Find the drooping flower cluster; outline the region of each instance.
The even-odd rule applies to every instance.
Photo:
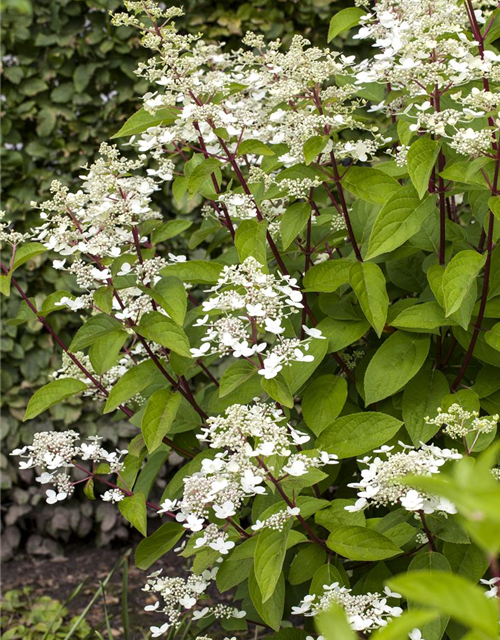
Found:
[[[444,433],[455,439],[463,438],[472,433],[479,435],[489,433],[495,429],[500,418],[498,414],[491,416],[479,416],[479,411],[468,411],[462,408],[458,403],[453,403],[446,412],[439,407],[437,410],[438,414],[435,418],[426,417],[425,422],[430,425],[437,425],[444,428]]]
[[[455,506],[446,498],[425,494],[403,484],[398,480],[406,476],[428,476],[440,473],[441,468],[447,461],[459,459],[463,457],[456,450],[442,449],[434,445],[422,444],[419,449],[400,443],[403,450],[393,453],[394,447],[386,446],[373,452],[384,456],[366,456],[359,462],[368,467],[361,470],[361,479],[357,482],[351,483],[347,486],[358,489],[358,499],[354,505],[345,507],[346,510],[354,512],[362,510],[370,505],[385,506],[399,504],[409,511],[422,511],[426,514],[440,512],[452,514],[457,512]]]
[[[344,610],[350,625],[353,630],[362,632],[386,626],[393,617],[399,617],[404,611],[398,606],[390,606],[387,601],[391,598],[401,598],[400,594],[391,592],[386,586],[383,595],[379,593],[369,593],[361,595],[353,595],[350,590],[336,582],[329,585],[324,585],[325,590],[321,596],[314,595],[306,595],[298,606],[292,608],[293,615],[315,616],[322,612],[329,610],[334,603],[340,605]]]
[[[11,455],[18,456],[22,458],[19,464],[20,469],[42,468],[43,473],[35,479],[43,485],[52,483],[56,490],[50,489],[46,491],[46,503],[53,504],[63,500],[72,494],[74,490],[74,484],[71,479],[71,475],[67,470],[74,467],[78,458],[82,461],[90,461],[95,465],[99,463],[107,463],[106,473],[118,473],[123,466],[122,457],[128,452],[124,450],[117,450],[110,452],[103,448],[99,442],[103,439],[95,435],[88,438],[89,442],[77,443],[81,436],[75,431],[70,430],[62,432],[39,432],[34,434],[33,444],[12,451]],[[109,492],[103,495],[103,500],[117,502],[116,495]]]
[[[268,347],[267,341],[260,341],[259,336],[264,333],[270,334],[276,338],[271,352],[266,352],[266,356],[261,363],[260,374],[267,378],[274,378],[284,366],[294,361],[310,362],[314,359],[312,355],[307,355],[310,338],[323,338],[320,330],[304,328],[305,333],[311,337],[306,340],[282,337],[286,329],[282,322],[303,308],[302,294],[295,278],[285,275],[266,274],[261,264],[250,256],[240,265],[224,267],[216,285],[207,291],[215,294],[202,303],[202,308],[207,314],[196,321],[195,326],[205,326],[208,333],[201,339],[202,347],[190,349],[194,357],[199,357],[216,353],[247,358],[264,353]],[[212,320],[214,313],[221,313],[225,314],[216,320]]]

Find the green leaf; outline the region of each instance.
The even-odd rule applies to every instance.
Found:
[[[369,330],[370,326],[368,321],[364,319],[354,320],[345,320],[330,318],[325,318],[318,324],[317,328],[322,331],[323,335],[329,339],[329,352],[335,352],[355,343]]]
[[[147,519],[146,504],[144,495],[140,493],[137,493],[132,496],[128,496],[119,501],[118,504],[119,509],[124,518],[133,526],[145,537],[147,536]]]
[[[261,265],[265,266],[267,262],[266,257],[266,243],[267,221],[258,222],[257,220],[243,220],[238,226],[236,232],[234,241],[240,262],[251,256],[255,258]]]
[[[435,415],[443,397],[449,393],[449,386],[446,377],[441,371],[434,369],[422,369],[405,387],[402,404],[403,418],[407,430],[415,446],[419,446],[420,442],[427,443],[439,430],[439,425],[429,425],[425,423],[425,417]]]
[[[269,379],[262,378],[261,383],[263,390],[274,400],[280,404],[289,408],[293,408],[294,404],[294,400],[287,383],[282,374],[278,374],[275,378]]]
[[[428,134],[419,138],[412,143],[408,151],[407,158],[407,166],[409,175],[412,182],[417,191],[419,197],[421,200],[428,189],[430,177],[440,150],[440,142],[432,139]]]
[[[456,574],[459,574],[476,583],[482,578],[488,568],[488,560],[480,549],[476,546],[472,544],[457,544],[445,542],[443,549],[443,553],[449,562],[451,571]]]
[[[284,609],[285,591],[285,582],[283,574],[280,575],[274,591],[273,595],[264,602],[254,571],[252,571],[249,576],[248,585],[251,601],[262,620],[274,630],[278,631],[280,627]]]
[[[181,524],[174,522],[166,522],[159,527],[153,534],[140,542],[135,551],[135,563],[138,568],[145,570],[147,569],[166,553],[175,546],[185,532],[185,530]]]
[[[396,179],[378,170],[371,167],[360,167],[354,166],[349,168],[342,180],[342,184],[352,193],[356,196],[368,202],[375,204],[384,204],[391,196],[396,191],[400,190],[400,185]]]
[[[383,444],[392,438],[402,426],[402,422],[389,415],[376,412],[364,412],[351,414],[338,418],[320,434],[315,445],[319,448],[327,448],[330,452],[335,453],[341,458],[346,458],[361,455]]]
[[[443,309],[437,302],[433,301],[414,305],[402,311],[394,320],[390,322],[390,325],[400,329],[417,332],[434,332],[438,333],[437,329],[442,326],[456,325],[454,321],[446,317]]]
[[[103,413],[108,413],[116,409],[117,407],[145,389],[153,380],[157,372],[156,366],[152,360],[147,360],[132,367],[118,380],[110,391],[108,399],[104,408]]]
[[[35,242],[31,242],[22,245],[17,248],[16,251],[12,268],[9,273],[13,272],[22,265],[39,255],[46,252],[47,248],[43,244]]]
[[[321,510],[315,514],[315,522],[330,531],[332,531],[342,525],[347,525],[366,526],[366,521],[364,511],[360,511],[352,512],[346,511],[345,507],[354,505],[355,499],[349,499],[337,498],[331,501],[329,507]]]
[[[355,7],[349,7],[339,11],[331,18],[328,35],[327,42],[329,42],[339,34],[352,28],[358,25],[360,18],[366,13],[362,9]]]
[[[327,143],[329,138],[326,136],[313,136],[306,141],[303,146],[303,153],[306,166],[312,163],[318,156],[322,152],[325,147]]]
[[[325,584],[329,585],[335,582],[339,582],[340,585],[348,584],[348,579],[345,572],[341,573],[338,567],[330,563],[319,568],[314,575],[309,589],[310,593],[321,597],[325,590],[324,587]]]
[[[155,244],[161,243],[178,235],[192,226],[193,222],[189,220],[175,219],[168,221],[153,231],[152,236],[152,242]]]
[[[175,120],[178,114],[176,109],[167,107],[163,109],[158,110],[155,114],[151,114],[142,108],[130,117],[120,129],[117,133],[112,136],[111,139],[122,137],[127,137],[139,134],[150,128],[165,124],[172,124]]]
[[[500,352],[500,323],[496,323],[491,329],[484,334],[484,338],[487,344],[496,350]]]
[[[314,357],[313,362],[293,362],[282,370],[282,374],[287,383],[291,393],[295,394],[300,388],[309,378],[321,363],[328,350],[328,340],[324,339],[312,339],[309,345],[309,349],[305,353]]]
[[[157,343],[184,357],[191,357],[190,347],[188,339],[182,328],[178,326],[175,322],[159,312],[153,311],[142,316],[139,324],[135,329],[136,332],[147,339]]]
[[[335,529],[330,534],[327,541],[327,546],[334,551],[342,556],[351,560],[368,561],[375,561],[393,557],[401,552],[401,549],[389,538],[381,534],[374,530],[358,526],[347,526],[343,525]]]
[[[61,378],[61,379],[53,381],[45,385],[36,391],[29,401],[23,420],[24,421],[34,418],[47,409],[67,398],[87,389],[87,384],[79,379],[73,378]]]
[[[69,346],[69,351],[74,353],[83,349],[91,345],[100,338],[108,334],[121,330],[123,326],[121,322],[103,313],[98,314],[90,317],[77,332]]]
[[[56,291],[49,295],[45,299],[42,305],[41,315],[45,317],[51,313],[56,311],[60,311],[68,308],[64,306],[56,304],[64,297],[68,297],[70,299],[74,299],[74,296],[70,292],[62,290],[64,291]]]
[[[407,185],[394,192],[378,214],[371,232],[368,250],[366,259],[370,259],[382,254],[392,251],[400,246],[418,232],[422,224],[426,219],[436,208],[436,196],[429,196],[421,201],[413,185]]]
[[[348,259],[342,258],[341,259],[331,260],[321,263],[310,268],[303,279],[303,283],[306,291],[323,292],[333,292],[341,286],[350,282],[350,270],[354,263]]]
[[[249,362],[244,360],[233,362],[226,370],[225,370],[220,380],[219,395],[220,398],[225,397],[243,384],[257,373],[257,368]]]
[[[242,141],[238,148],[237,155],[245,155],[247,154],[267,156],[274,156],[275,152],[262,142],[258,140],[254,139],[249,139]]]
[[[273,595],[281,575],[286,552],[287,539],[291,528],[291,522],[288,522],[281,532],[273,529],[265,529],[259,534],[257,545],[255,552],[255,562],[254,567],[255,577],[264,603]]]
[[[500,220],[500,196],[494,196],[488,199],[488,206],[491,211],[498,220]]]
[[[311,214],[311,206],[305,202],[296,202],[287,208],[281,218],[280,225],[280,230],[282,241],[284,251],[290,246],[295,238],[302,232],[306,225]]]
[[[459,309],[463,302],[467,294],[474,283],[486,260],[486,255],[484,255],[472,250],[464,250],[455,255],[448,264],[444,272],[442,282],[442,289],[446,314],[447,317]]]
[[[6,297],[10,297],[11,274],[8,275],[0,275],[0,293]]]
[[[207,261],[195,260],[181,263],[172,264],[165,267],[159,272],[163,275],[169,275],[178,277],[182,281],[191,284],[216,284],[223,269],[223,266],[213,261]]]
[[[199,191],[205,181],[209,179],[209,183],[213,190],[213,184],[210,176],[217,173],[221,165],[220,161],[214,158],[208,158],[201,161],[192,171],[188,179],[188,190],[190,194],[194,194]]]
[[[110,286],[102,286],[95,290],[93,294],[94,302],[98,309],[99,309],[108,315],[112,313],[113,307],[114,289]]]
[[[358,637],[352,629],[347,619],[345,611],[340,605],[333,601],[328,610],[320,613],[316,618],[316,627],[320,634],[327,640],[354,640]]]
[[[144,292],[149,294],[168,314],[178,325],[182,326],[184,321],[187,309],[187,294],[183,283],[179,278],[171,276],[163,276],[152,289],[141,288]]]
[[[141,427],[143,437],[149,453],[151,453],[159,447],[165,435],[168,433],[175,418],[181,401],[181,395],[178,393],[174,393],[169,389],[165,388],[158,390],[151,395],[148,401],[142,418]]]
[[[498,634],[498,620],[497,603],[492,599],[485,598],[484,591],[461,576],[441,571],[420,571],[396,576],[388,581],[389,587],[393,590],[401,593],[408,599],[441,611],[461,623],[472,628],[483,632],[488,638],[495,639]]]
[[[437,613],[429,611],[417,610],[406,611],[399,617],[392,619],[385,627],[381,627],[375,630],[370,636],[370,640],[407,640],[409,635],[415,628],[419,628],[437,617]]]
[[[378,336],[380,337],[386,322],[389,302],[384,274],[378,265],[366,262],[360,263],[352,263],[349,274],[350,283],[360,304],[362,310],[365,316],[375,330]]]
[[[293,585],[301,584],[311,579],[319,567],[323,566],[327,556],[325,550],[317,545],[308,545],[300,549],[291,564],[288,579],[289,583]]]
[[[331,374],[327,374],[314,379],[314,380],[307,388],[304,394],[302,402],[302,411],[304,419],[308,427],[318,436],[340,413],[347,399],[347,381],[343,378],[337,377]]]
[[[85,482],[84,489],[83,487],[84,495],[90,500],[94,500],[96,499],[94,491],[94,479],[92,476],[91,478]]]
[[[400,390],[418,373],[425,361],[430,347],[430,337],[426,335],[397,331],[388,338],[377,351],[371,360],[366,370],[364,380],[365,401],[368,405],[393,395]]]
[[[96,64],[91,63],[89,64],[84,64],[77,66],[73,73],[73,80],[75,89],[78,93],[82,93],[88,85],[97,67]]]
[[[90,361],[95,372],[100,375],[103,374],[116,364],[122,348],[129,336],[127,332],[121,329],[110,332],[96,339],[89,350],[89,355]]]

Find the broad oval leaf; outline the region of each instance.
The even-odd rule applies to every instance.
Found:
[[[297,202],[288,207],[281,217],[280,226],[280,231],[283,247],[286,251],[293,241],[304,229],[311,215],[311,206],[306,202]]]
[[[427,358],[430,346],[430,339],[428,335],[398,331],[388,338],[377,351],[371,360],[365,372],[364,383],[365,400],[368,405],[393,395],[404,387],[419,371]]]
[[[147,339],[157,343],[184,357],[191,357],[190,347],[188,339],[184,331],[172,320],[156,310],[143,315],[140,322],[135,328],[137,333]]]
[[[327,541],[327,546],[334,551],[342,556],[351,560],[368,561],[375,561],[382,560],[393,557],[401,553],[401,549],[389,538],[374,530],[358,526],[347,526],[343,525],[335,529],[330,534]]]
[[[149,397],[143,416],[141,426],[143,437],[149,453],[151,453],[159,447],[165,435],[168,433],[175,418],[181,401],[181,395],[178,393],[174,393],[169,389],[159,389]]]
[[[344,187],[356,196],[373,204],[384,204],[391,196],[396,191],[400,190],[400,185],[396,179],[372,167],[362,167],[354,166],[349,169],[341,181]]]
[[[328,37],[327,41],[329,42],[338,35],[344,31],[348,30],[359,24],[360,19],[365,13],[363,10],[357,7],[348,7],[337,12],[331,19],[329,27]]]
[[[354,263],[348,259],[342,258],[337,260],[331,260],[321,263],[310,268],[304,278],[303,283],[306,291],[323,292],[333,292],[341,286],[350,282],[349,276],[350,270]]]
[[[120,330],[124,327],[121,322],[104,313],[101,313],[89,318],[78,330],[69,346],[69,350],[74,353],[91,345],[98,339],[107,334]]]
[[[498,612],[495,598],[486,599],[484,590],[473,584],[461,576],[443,571],[418,571],[396,576],[388,581],[389,587],[395,591],[400,592],[408,599],[444,613],[465,625],[483,632],[488,638],[495,639],[498,635]]]
[[[302,402],[302,410],[305,422],[310,429],[318,436],[340,413],[347,399],[347,383],[345,379],[329,374],[316,378],[307,388],[304,394]]]
[[[406,385],[403,396],[402,408],[405,425],[414,445],[418,447],[421,442],[425,443],[436,434],[439,429],[439,425],[426,424],[425,417],[436,415],[437,408],[441,406],[441,401],[449,392],[449,385],[445,376],[441,371],[431,368],[422,370]]]
[[[81,380],[74,378],[61,378],[61,379],[53,381],[45,385],[36,391],[34,395],[30,398],[23,420],[24,421],[34,418],[45,410],[67,398],[72,396],[88,388],[86,383]]]
[[[147,360],[130,368],[114,385],[109,394],[103,413],[109,413],[141,391],[145,389],[153,380],[157,372],[156,366],[152,360]]]
[[[238,360],[230,365],[224,372],[220,380],[219,392],[219,396],[221,399],[237,389],[251,378],[257,374],[257,368],[251,363],[245,360]]]
[[[432,139],[429,134],[419,138],[412,143],[407,154],[407,165],[410,178],[420,198],[422,198],[428,189],[429,180],[440,150],[440,142]]]
[[[357,297],[363,312],[365,316],[380,338],[386,322],[388,310],[389,300],[386,288],[386,281],[383,273],[379,266],[374,263],[364,262],[362,263],[353,263],[350,269],[349,275],[350,283]]]
[[[436,200],[434,196],[429,196],[421,201],[413,185],[407,185],[392,194],[379,213],[375,221],[370,237],[368,252],[366,259],[370,259],[382,254],[392,251],[400,246],[418,232],[422,224],[431,213],[436,210]]]
[[[255,554],[255,562],[254,567],[255,575],[261,594],[263,604],[273,595],[283,570],[283,564],[285,557],[287,545],[287,540],[291,527],[291,521],[289,521],[283,530],[265,529],[259,534]]]
[[[361,455],[383,444],[392,438],[402,426],[402,422],[389,415],[377,412],[365,412],[351,414],[337,419],[321,433],[315,445],[320,448],[325,448],[343,458]]]
[[[147,536],[147,519],[146,504],[144,495],[140,493],[136,493],[131,496],[127,496],[118,502],[119,509],[124,518],[133,526],[145,537]]]
[[[174,522],[166,522],[159,527],[153,534],[140,542],[135,551],[135,560],[136,566],[143,570],[147,569],[172,548],[180,539],[185,532],[184,528],[181,524]]]
[[[449,316],[460,308],[461,305],[475,281],[486,260],[486,255],[484,255],[472,250],[465,250],[460,252],[451,259],[444,272],[442,282],[442,289],[446,316]]]

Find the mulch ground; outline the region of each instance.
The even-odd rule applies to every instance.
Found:
[[[118,549],[106,549],[88,545],[72,545],[65,549],[64,556],[52,558],[43,558],[22,554],[2,565],[2,592],[25,587],[31,587],[31,597],[48,596],[63,602],[69,597],[77,586],[84,582],[83,587],[75,599],[67,605],[71,615],[79,615],[90,601],[103,581],[131,546]],[[135,567],[132,552],[129,564],[128,593],[130,625],[132,638],[140,639],[151,625],[159,625],[166,621],[163,615],[144,612],[144,607],[155,600],[142,590],[148,574],[160,568],[168,575],[180,575],[183,559],[169,553],[146,572]],[[114,637],[122,638],[123,630],[121,622],[122,571],[118,570],[111,579],[106,591],[106,605],[112,617],[111,625]],[[98,598],[86,618],[91,627],[104,621],[103,598]]]

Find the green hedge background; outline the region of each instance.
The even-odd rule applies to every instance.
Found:
[[[140,107],[140,97],[148,88],[132,73],[145,54],[132,28],[110,26],[109,12],[121,8],[120,0],[2,0],[1,48],[2,68],[1,124],[2,206],[9,220],[24,228],[30,228],[30,201],[46,199],[53,178],[68,184],[78,179],[79,167],[94,159],[100,143],[118,130],[122,122]],[[2,305],[1,349],[2,353],[2,452],[0,456],[3,495],[2,518],[4,527],[2,553],[6,560],[22,547],[32,554],[55,555],[63,542],[93,536],[99,545],[126,539],[128,533],[113,505],[73,499],[64,505],[47,507],[30,471],[19,472],[7,453],[23,442],[29,442],[34,431],[73,427],[86,436],[98,432],[114,444],[135,432],[135,428],[125,422],[111,422],[109,416],[101,417],[97,407],[77,399],[58,405],[36,420],[23,424],[22,418],[28,399],[36,389],[48,381],[50,372],[59,367],[60,353],[35,321],[19,326],[5,319],[15,317],[20,301],[15,294]],[[203,33],[206,39],[225,40],[229,46],[239,47],[241,36],[248,30],[263,32],[269,39],[280,38],[286,43],[296,31],[317,44],[325,47],[329,20],[338,9],[354,4],[349,0],[256,0],[250,2],[199,0],[186,0],[183,4],[186,14],[178,23],[186,30]],[[18,273],[22,284],[36,300],[38,291],[67,286],[46,264],[46,256],[35,260]],[[64,340],[69,341],[75,325],[71,314],[53,314],[51,321]],[[345,41],[340,37],[331,44],[351,52],[357,49],[357,41]]]

